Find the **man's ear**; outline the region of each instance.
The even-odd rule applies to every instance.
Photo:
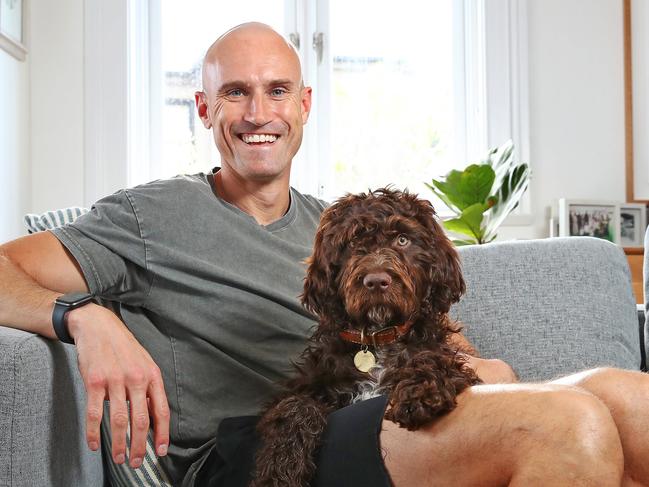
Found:
[[[301,103],[303,124],[306,124],[310,113],[312,101],[312,87],[304,87],[302,90]]]
[[[197,112],[203,124],[206,129],[211,129],[212,125],[209,115],[207,100],[207,93],[198,90],[195,94],[195,100]]]

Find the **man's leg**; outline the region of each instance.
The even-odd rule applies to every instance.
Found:
[[[600,399],[609,409],[618,429],[624,453],[625,465],[625,485],[649,485],[649,415],[646,408],[649,403],[649,375],[641,372],[607,368],[599,368],[568,376],[553,382],[557,384],[566,384],[575,385],[589,391]]]
[[[408,431],[389,421],[384,421],[380,439],[387,469],[396,487],[441,486],[572,486],[619,486],[622,478],[624,461],[618,431],[607,407],[593,395],[578,388],[562,385],[540,385],[509,384],[475,386],[459,395],[457,408],[428,427],[414,432]]]

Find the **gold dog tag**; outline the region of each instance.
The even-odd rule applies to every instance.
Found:
[[[365,373],[369,371],[375,364],[376,360],[373,354],[366,350],[361,350],[355,354],[354,359],[354,364],[356,368],[360,371]]]

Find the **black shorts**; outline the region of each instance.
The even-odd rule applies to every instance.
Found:
[[[323,443],[317,454],[317,471],[311,487],[391,487],[392,484],[384,464],[379,442],[379,436],[387,402],[386,396],[381,396],[345,407],[329,415],[327,427],[324,433]],[[258,419],[257,415],[225,419],[220,425],[216,444],[197,476],[195,486],[246,487],[249,483],[254,465],[254,456],[258,439],[255,428]]]

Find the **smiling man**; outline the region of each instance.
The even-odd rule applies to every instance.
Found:
[[[15,240],[0,247],[0,322],[48,337],[74,341],[87,394],[86,437],[91,450],[99,448],[103,401],[109,399],[113,461],[126,462],[127,399],[130,403],[131,438],[130,467],[141,467],[149,426],[154,428],[154,446],[174,485],[247,485],[255,445],[254,416],[276,389],[276,382],[289,375],[291,361],[299,356],[315,323],[298,302],[305,270],[303,261],[311,252],[314,234],[324,204],[289,187],[290,166],[299,146],[311,106],[311,89],[303,85],[299,60],[293,48],[267,25],[252,23],[236,27],[217,40],[205,55],[202,92],[196,93],[196,105],[204,126],[212,130],[222,165],[215,173],[178,177],[123,190],[97,202],[91,212],[69,226]],[[619,486],[624,475],[626,485],[649,485],[649,441],[644,433],[649,427],[644,411],[649,385],[645,374],[606,369],[578,374],[550,384],[534,385],[505,384],[475,386],[459,395],[457,408],[425,429],[411,432],[383,419],[381,401],[366,400],[331,414],[317,474],[316,486],[375,486],[486,485]],[[511,381],[511,371],[499,361],[470,360],[484,382]],[[117,315],[79,295],[60,297],[71,292],[86,293],[118,303]]]
[[[218,428],[224,418],[256,413],[290,369],[290,359],[298,357],[315,321],[298,303],[305,269],[304,261],[311,251],[314,232],[325,204],[289,188],[291,162],[299,147],[311,104],[311,89],[303,86],[299,59],[291,46],[268,26],[248,23],[225,34],[210,48],[205,58],[204,91],[196,94],[197,109],[205,126],[213,131],[222,166],[212,173],[182,176],[120,191],[97,202],[91,211],[70,226],[26,237],[0,246],[0,322],[56,339],[52,316],[55,301],[79,303],[58,320],[60,339],[66,330],[76,345],[81,373],[88,394],[86,436],[90,449],[99,449],[104,399],[109,399],[113,461],[139,468],[142,464],[149,425],[154,429],[154,446],[174,485],[194,485],[197,472],[216,445]],[[117,315],[89,300],[68,296],[68,292],[85,293],[118,303]],[[126,457],[127,398],[130,402],[131,454]],[[219,466],[220,456],[209,464]]]
[[[204,91],[195,93],[197,109],[205,127],[212,130],[215,143],[221,155],[221,170],[216,173],[215,182],[219,196],[254,216],[260,224],[270,223],[283,215],[289,205],[289,182],[292,159],[299,149],[302,139],[302,127],[307,121],[311,106],[311,88],[303,86],[299,57],[291,45],[261,24],[250,24],[245,28],[234,28],[212,44],[205,57],[202,76]]]

